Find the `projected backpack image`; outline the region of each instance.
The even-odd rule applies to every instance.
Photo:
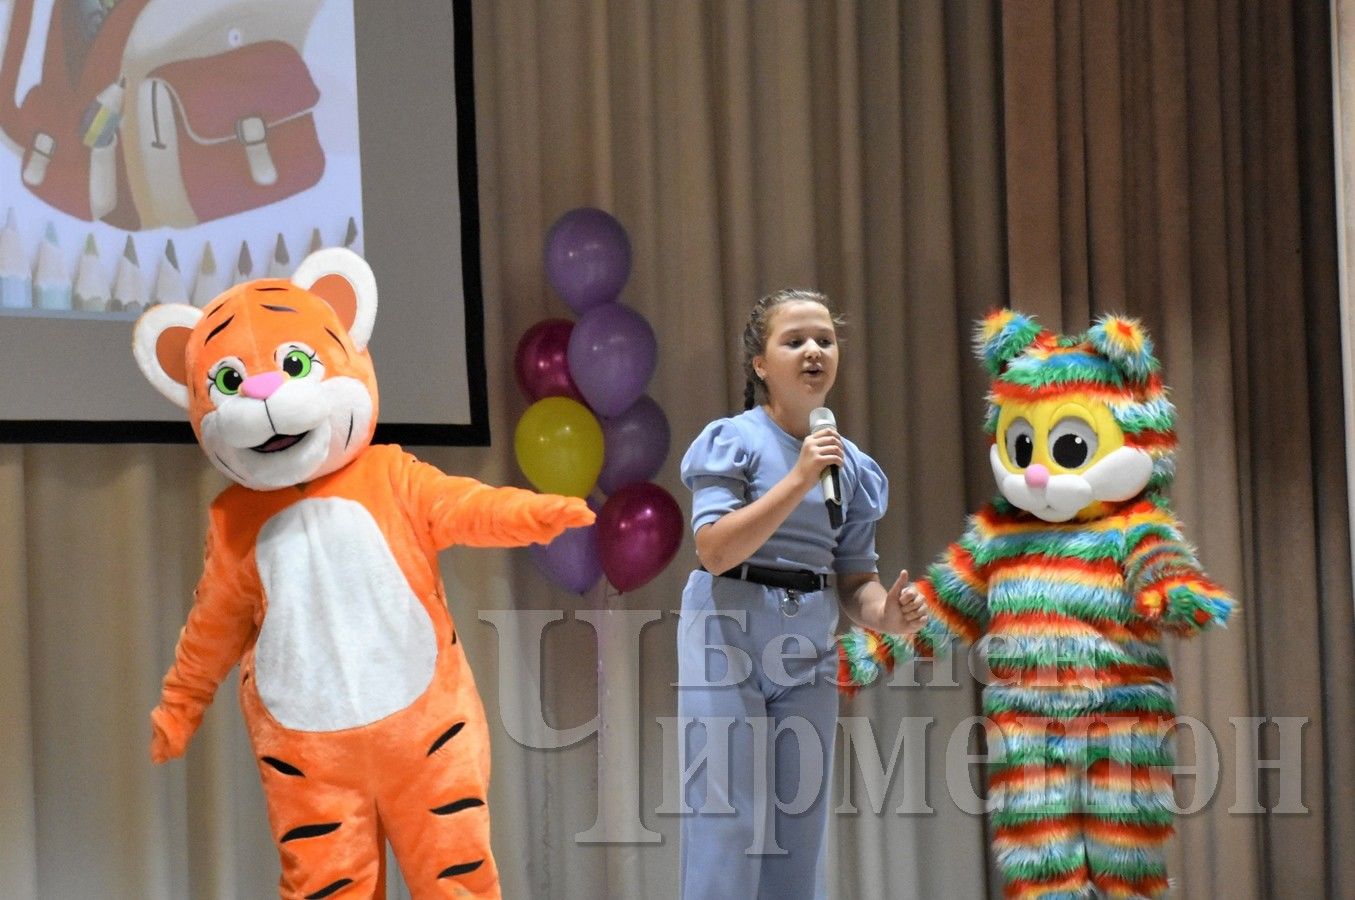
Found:
[[[14,0],[0,70],[0,128],[14,156],[0,161],[19,170],[23,187],[52,207],[85,222],[100,221],[131,232],[168,226],[186,228],[271,204],[316,186],[326,171],[326,157],[314,114],[323,94],[303,52],[313,21],[326,0],[244,0],[191,4],[167,0]],[[30,39],[45,26],[46,40],[30,49]]]

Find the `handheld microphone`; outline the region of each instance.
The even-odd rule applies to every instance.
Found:
[[[843,521],[842,501],[839,466],[831,465],[824,468],[820,475],[820,482],[831,527],[835,529],[842,527]],[[831,410],[825,407],[820,407],[811,411],[809,419],[810,432],[815,432],[824,429],[836,429],[835,417]]]

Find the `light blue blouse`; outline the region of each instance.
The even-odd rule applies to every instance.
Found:
[[[746,561],[756,565],[785,569],[807,569],[817,572],[859,573],[876,571],[875,530],[887,507],[889,483],[877,463],[844,437],[845,463],[841,472],[844,524],[837,530],[831,529],[820,486],[813,487],[768,541]],[[705,428],[688,449],[681,463],[681,479],[693,492],[693,531],[758,498],[789,473],[798,459],[803,442],[781,429],[760,405],[739,415],[714,421]]]

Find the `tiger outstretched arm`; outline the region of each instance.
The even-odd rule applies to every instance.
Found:
[[[567,529],[592,524],[596,516],[582,498],[539,493],[515,487],[493,487],[468,477],[448,475],[406,453],[402,459],[397,477],[406,496],[410,498],[422,521],[426,522],[436,547],[442,549],[454,545],[485,547],[513,547],[536,543],[548,543]]]

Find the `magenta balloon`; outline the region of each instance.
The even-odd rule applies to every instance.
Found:
[[[586,402],[570,375],[567,354],[569,341],[574,325],[569,319],[545,319],[527,330],[519,341],[515,352],[514,363],[515,377],[520,390],[532,402],[551,396],[565,396],[582,403]]]
[[[601,562],[598,550],[598,533],[596,524],[584,527],[568,529],[546,545],[535,544],[528,546],[528,552],[533,561],[546,577],[559,586],[576,594],[583,595],[597,583],[602,574]],[[590,499],[589,506],[598,512],[598,505]]]
[[[633,590],[647,583],[659,574],[674,557],[681,543],[684,523],[678,504],[665,489],[652,483],[642,482],[623,487],[606,500],[597,520],[599,554],[603,571],[610,583],[620,592]]]
[[[658,472],[668,454],[671,434],[669,424],[662,410],[654,400],[647,395],[642,397],[617,417],[606,419],[602,422],[604,438],[604,465],[598,479],[598,489],[609,496],[628,484],[651,480]]]
[[[575,325],[568,345],[568,365],[571,376],[589,406],[601,417],[616,417],[633,405],[643,393],[656,366],[656,340],[653,330],[643,316],[622,304],[609,303],[589,309]]]
[[[631,266],[631,247],[625,229],[613,216],[601,210],[587,207],[572,210],[562,215],[550,228],[545,243],[545,270],[550,283],[565,302],[580,315],[596,305],[613,301],[617,298],[629,275]]]

